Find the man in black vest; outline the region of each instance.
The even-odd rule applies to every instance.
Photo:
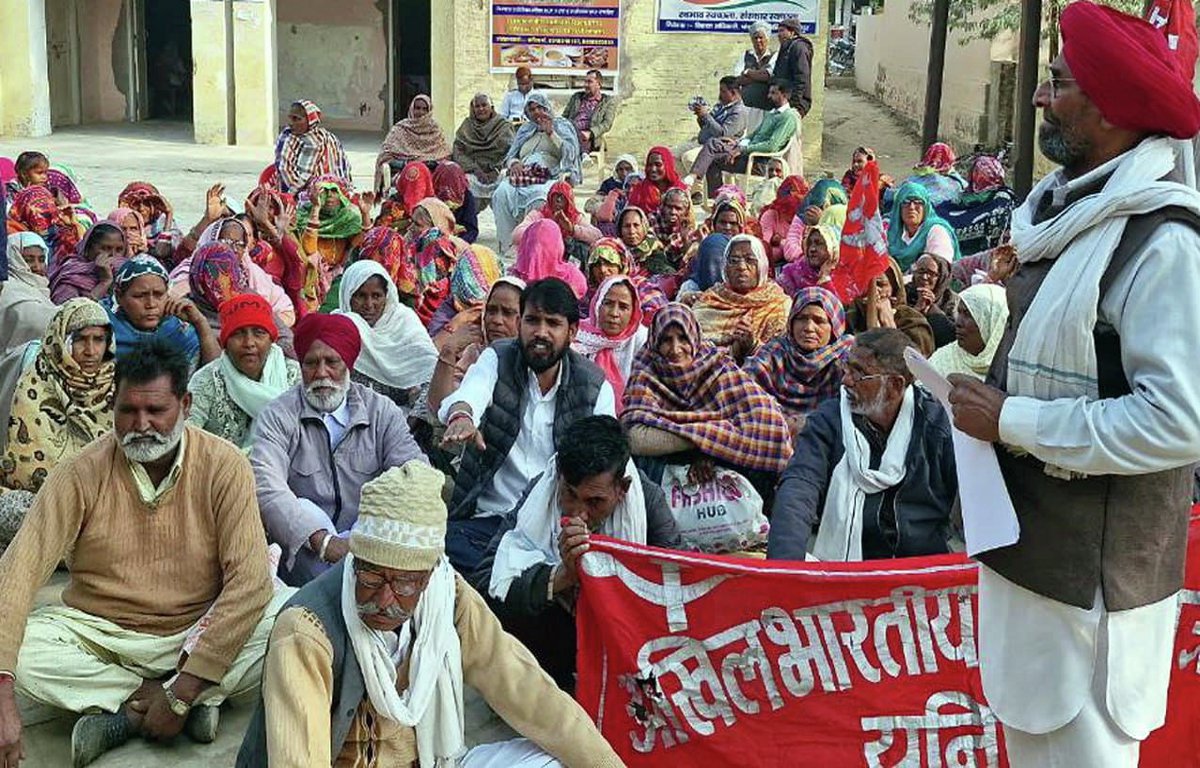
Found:
[[[443,401],[438,417],[446,426],[444,446],[465,445],[461,466],[451,500],[446,551],[452,565],[465,575],[473,574],[505,514],[512,509],[532,479],[543,472],[567,428],[583,416],[615,414],[615,395],[600,368],[569,348],[579,327],[578,299],[568,285],[555,277],[532,283],[522,296],[518,339],[495,342],[470,368],[457,391]]]
[[[1136,766],[1141,740],[1164,723],[1180,590],[1183,584],[1193,465],[1200,460],[1200,386],[1194,374],[1200,301],[1200,192],[1177,182],[1177,142],[1200,131],[1200,106],[1189,79],[1174,69],[1164,37],[1143,21],[1090,2],[1069,4],[1061,16],[1062,50],[1033,99],[1045,114],[1039,133],[1040,150],[1063,167],[1040,183],[1013,216],[1012,231],[1019,267],[1007,285],[1011,319],[986,383],[952,376],[954,423],[971,436],[997,444],[997,458],[1021,526],[1018,543],[979,555],[979,654],[984,694],[1004,726],[1011,765]]]

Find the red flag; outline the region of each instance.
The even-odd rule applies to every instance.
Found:
[[[887,241],[880,212],[880,172],[877,162],[872,159],[860,173],[854,189],[850,191],[846,221],[842,231],[839,264],[830,277],[833,289],[846,306],[866,293],[874,279],[886,271],[888,264]]]
[[[577,698],[629,768],[672,766],[752,766],[768,768],[803,766],[970,766],[1001,768],[1007,765],[1001,726],[983,696],[978,657],[976,564],[960,555],[849,563],[805,563],[754,560],[665,551],[595,536],[581,562],[582,587],[576,613],[579,640]],[[1194,516],[1190,525],[1187,576],[1180,604],[1165,725],[1152,733],[1142,746],[1140,766],[1200,767],[1200,583],[1200,518]]]
[[[1191,0],[1153,0],[1146,14],[1146,20],[1157,29],[1161,30],[1166,36],[1168,44],[1175,55],[1177,68],[1184,78],[1189,82],[1193,80],[1197,58],[1200,53],[1200,42],[1197,37],[1194,9]]]

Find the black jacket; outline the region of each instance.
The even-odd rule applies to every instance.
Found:
[[[812,75],[813,43],[807,38],[799,35],[780,49],[772,75],[776,78],[787,79],[792,85],[792,91],[789,103],[803,118],[812,107]]]
[[[867,497],[864,506],[862,558],[871,559],[947,553],[951,509],[958,492],[950,423],[944,408],[926,391],[916,386],[914,420],[904,481],[890,490]],[[794,456],[781,477],[771,520],[768,548],[768,559],[804,560],[809,539],[819,524],[832,473],[844,455],[839,398],[825,401],[806,421],[803,431],[797,436]],[[871,446],[871,467],[878,467],[885,444],[867,435]]]
[[[502,619],[506,616],[535,617],[552,605],[547,599],[551,566],[543,564],[536,565],[522,573],[513,583],[503,604],[498,604],[489,591],[494,560],[502,537],[516,526],[518,513],[532,489],[540,479],[541,475],[532,480],[513,510],[506,514],[505,519],[489,544],[479,567],[467,580],[486,598]],[[677,550],[682,547],[682,539],[662,489],[639,471],[645,502],[647,522],[647,545]]]

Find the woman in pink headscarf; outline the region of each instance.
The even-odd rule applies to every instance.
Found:
[[[131,258],[148,250],[145,221],[139,212],[131,208],[122,207],[114,210],[108,215],[106,221],[121,229],[125,236],[126,248],[126,258]]]
[[[633,360],[648,338],[648,331],[643,322],[643,315],[639,293],[632,279],[624,274],[607,278],[600,286],[592,300],[588,317],[581,320],[578,333],[572,345],[573,349],[591,360],[604,371],[606,379],[613,388],[618,410],[620,412],[625,385],[631,372]]]
[[[530,223],[519,243],[517,260],[509,273],[529,283],[545,278],[554,277],[561,279],[570,286],[578,298],[582,299],[587,293],[587,281],[580,269],[564,260],[565,248],[559,225],[547,218]]]

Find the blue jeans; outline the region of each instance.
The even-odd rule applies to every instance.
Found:
[[[490,516],[448,521],[446,539],[446,553],[451,564],[464,578],[468,578],[477,570],[492,539],[500,527],[504,516]]]

